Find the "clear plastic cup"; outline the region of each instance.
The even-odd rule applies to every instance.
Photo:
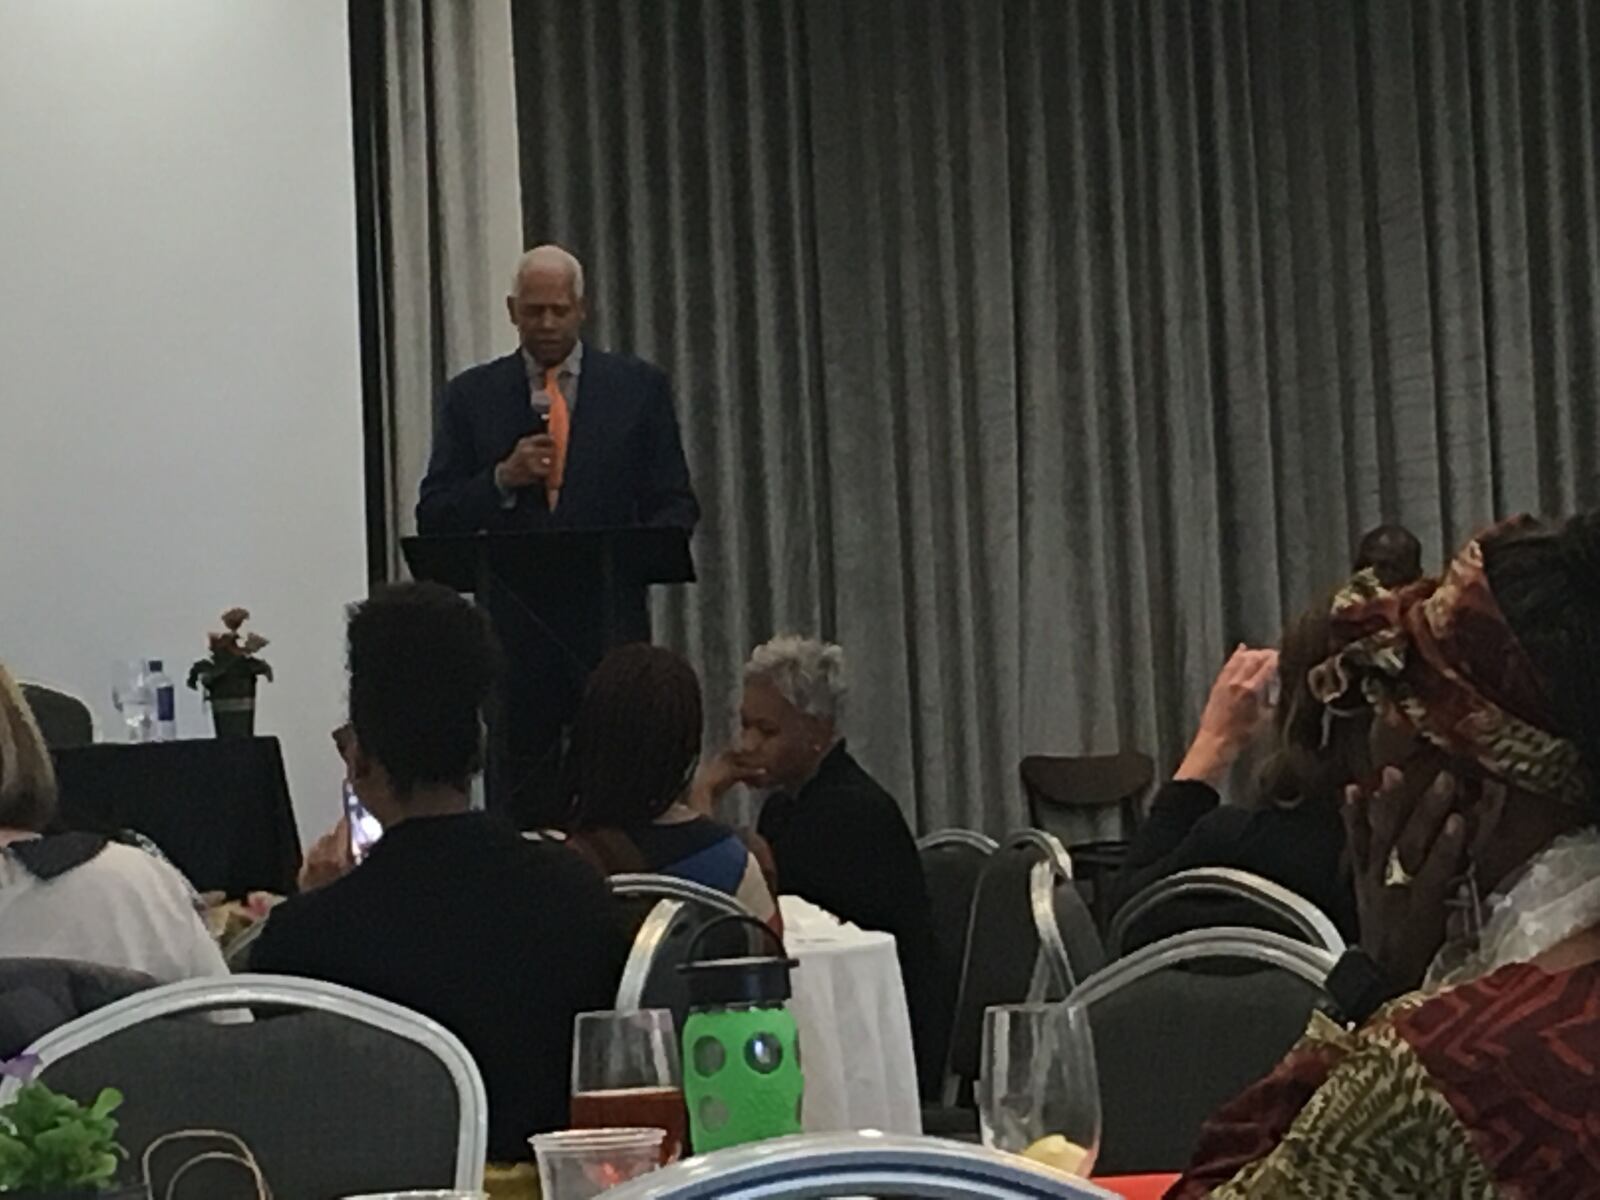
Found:
[[[603,1128],[565,1131],[536,1135],[529,1139],[537,1158],[543,1200],[589,1200],[607,1190],[658,1168],[665,1130],[657,1128]]]

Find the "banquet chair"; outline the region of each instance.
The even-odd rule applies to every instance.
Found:
[[[644,873],[619,873],[608,877],[608,887],[629,915],[631,925],[636,929],[641,926],[659,900],[675,900],[704,912],[708,918],[713,915],[754,916],[741,901],[727,893],[692,880],[662,874]]]
[[[156,980],[144,973],[90,963],[43,957],[0,958],[0,1062],[16,1056],[46,1033],[130,995],[156,986]]]
[[[39,683],[22,682],[20,686],[24,699],[32,713],[47,746],[53,749],[90,745],[95,741],[95,731],[92,713],[86,702],[77,696]]]
[[[1072,854],[1079,886],[1102,928],[1110,917],[1105,904],[1106,891],[1125,860],[1129,841],[1139,824],[1139,803],[1154,781],[1154,763],[1148,755],[1132,751],[1108,755],[1062,756],[1032,755],[1021,760],[1019,772],[1033,825],[1057,836]]]
[[[979,857],[986,857],[998,849],[998,843],[992,838],[980,832],[961,828],[951,827],[928,833],[917,839],[916,844],[919,853],[946,847],[964,848],[973,852]]]
[[[1049,835],[1033,830],[1015,832],[985,865],[974,898],[947,1058],[941,1099],[945,1109],[971,1107],[967,1094],[980,1066],[982,1016],[986,1007],[1035,999],[1061,999],[1071,985],[1072,965],[1062,936],[1051,937],[1051,927],[1061,934],[1055,908],[1055,887],[1059,882],[1071,887],[1071,861],[1059,842]],[[943,1121],[933,1127],[946,1132]]]
[[[931,1066],[932,1079],[925,1079],[926,1091],[935,1095],[942,1082],[938,1079],[947,1055],[952,1021],[959,991],[975,894],[985,865],[999,845],[993,839],[974,831],[963,829],[945,829],[925,835],[916,842],[927,888],[936,957],[936,1010],[923,1035],[935,1044],[919,1046],[919,1057]]]
[[[1019,771],[1034,825],[1057,836],[1068,846],[1105,840],[1107,832],[1129,837],[1139,825],[1138,802],[1154,781],[1154,763],[1149,756],[1135,751],[1106,755],[1066,756],[1030,755],[1021,760]],[[1116,824],[1107,820],[1115,809]]]
[[[1110,1174],[1178,1171],[1189,1162],[1201,1124],[1216,1109],[1273,1068],[1302,1034],[1313,1009],[1326,998],[1324,982],[1336,959],[1329,951],[1267,930],[1229,927],[1181,933],[1117,960],[1081,984],[1071,998],[1087,1010],[1094,1040],[1102,1101],[1103,1133],[1097,1170]]]
[[[1315,904],[1281,885],[1244,870],[1220,867],[1203,867],[1181,871],[1150,884],[1128,900],[1115,914],[1108,932],[1108,949],[1114,958],[1167,936],[1192,929],[1239,926],[1270,930],[1322,948],[1337,956],[1345,951],[1345,942],[1332,922]]]
[[[751,1144],[680,1162],[605,1192],[606,1200],[765,1200],[860,1195],[1007,1200],[1116,1200],[1112,1193],[1015,1156],[980,1147],[940,1139],[864,1133],[800,1135]]]
[[[1060,992],[1069,993],[1081,982],[1105,966],[1107,954],[1091,913],[1074,881],[1060,876],[1054,862],[1042,860],[1034,865],[1030,881],[1030,900],[1043,951],[1030,993],[1041,993],[1047,985],[1038,978],[1040,972],[1056,970],[1054,983]]]
[[[43,1036],[30,1049],[41,1060],[37,1076],[55,1089],[86,1102],[108,1085],[124,1092],[118,1137],[134,1163],[157,1137],[184,1129],[225,1129],[244,1139],[276,1195],[301,1200],[328,1200],[356,1193],[431,1187],[479,1188],[487,1143],[487,1101],[481,1076],[461,1042],[441,1026],[403,1007],[340,986],[298,978],[244,975],[178,982],[130,996]],[[189,1193],[221,1200],[256,1196],[256,1190],[235,1167],[206,1162],[185,1176]],[[162,1178],[198,1149],[194,1143],[164,1150],[156,1167]],[[255,1013],[256,1020],[201,1019],[202,1012],[236,1019],[245,1008]],[[17,1080],[0,1080],[0,1103],[16,1088]]]
[[[677,1028],[681,1030],[689,1005],[687,987],[677,968],[686,961],[691,942],[702,927],[722,916],[754,916],[745,906],[732,896],[696,882],[663,875],[643,874],[618,874],[608,879],[614,895],[629,905],[644,903],[650,905],[638,923],[613,1006],[622,1012],[645,1008],[665,1008],[672,1011]],[[718,930],[736,938],[736,943],[718,942],[708,947],[711,953],[745,953],[748,934],[741,928]]]

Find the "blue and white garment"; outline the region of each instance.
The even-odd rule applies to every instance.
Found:
[[[666,819],[624,830],[584,830],[571,839],[599,861],[606,872],[643,871],[694,881],[735,897],[763,921],[770,921],[777,907],[759,865],[745,841],[732,829],[700,815],[681,820]]]

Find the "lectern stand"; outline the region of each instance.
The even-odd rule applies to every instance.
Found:
[[[571,719],[586,676],[613,645],[650,638],[645,595],[649,585],[694,582],[688,532],[672,527],[421,536],[402,540],[402,551],[413,576],[469,593],[490,615],[506,655],[506,679],[489,706],[489,751],[485,777],[489,806],[516,818],[536,820],[545,814],[514,811],[514,795],[554,787],[554,778],[534,781],[515,777],[514,772],[552,771],[559,755],[562,732]]]

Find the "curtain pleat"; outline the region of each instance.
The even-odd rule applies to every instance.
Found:
[[[1272,641],[1283,621],[1337,583],[1360,531],[1384,519],[1410,524],[1436,560],[1493,516],[1519,509],[1562,514],[1600,501],[1596,364],[1600,278],[1600,18],[1584,0],[1363,0],[1315,5],[1266,0],[769,0],[524,1],[513,7],[526,240],[567,243],[588,265],[597,343],[643,355],[670,371],[706,519],[695,544],[702,582],[660,600],[658,628],[702,668],[715,732],[725,731],[745,653],[778,629],[837,637],[852,662],[851,744],[927,828],[952,823],[1001,831],[1025,819],[1015,772],[1021,754],[1145,748],[1170,765],[1188,735],[1218,664],[1237,640]]]
[[[433,403],[446,378],[502,351],[506,322],[500,300],[507,288],[520,237],[516,221],[506,224],[507,198],[514,219],[518,186],[517,139],[500,128],[500,108],[511,109],[510,58],[503,43],[511,25],[505,0],[460,5],[420,0],[359,0],[372,6],[383,41],[383,112],[375,133],[376,212],[360,214],[375,230],[382,260],[376,310],[363,316],[381,327],[380,395],[375,398],[385,435],[384,484],[388,499],[388,576],[404,574],[398,540],[415,532],[414,508],[433,433]]]

